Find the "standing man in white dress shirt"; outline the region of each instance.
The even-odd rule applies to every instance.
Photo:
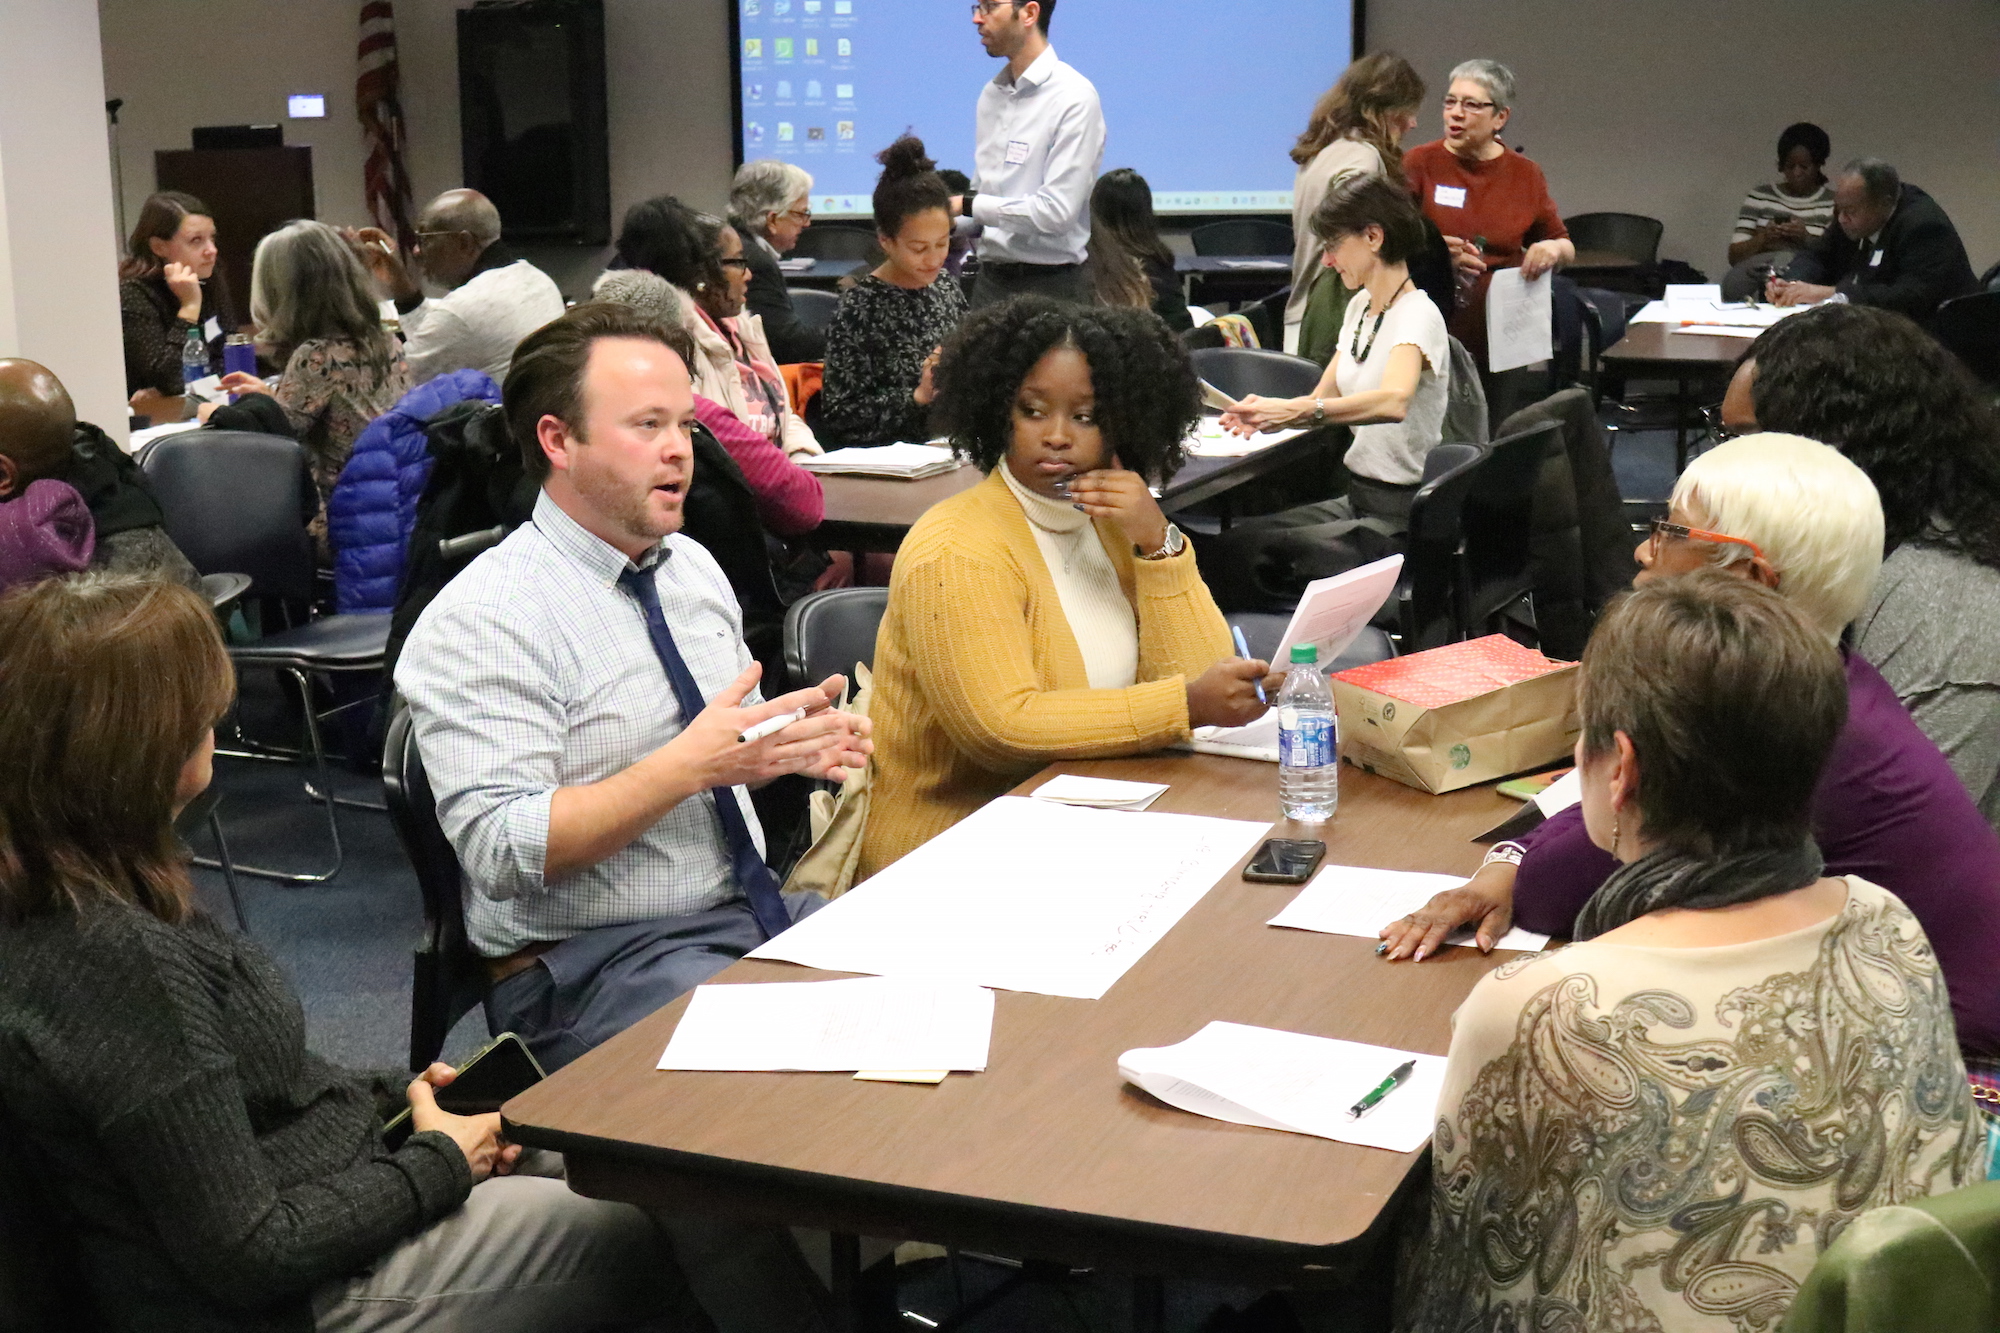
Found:
[[[979,0],[971,9],[985,51],[1008,64],[982,91],[978,102],[975,185],[955,202],[958,213],[985,228],[978,243],[979,273],[970,299],[974,309],[1030,293],[1079,302],[1090,299],[1084,265],[1091,226],[1089,200],[1102,160],[1106,129],[1096,88],[1081,73],[1059,60],[1047,37],[1056,0]]]

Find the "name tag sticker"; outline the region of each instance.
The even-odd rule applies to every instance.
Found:
[[[1463,209],[1466,202],[1467,190],[1463,187],[1453,187],[1441,183],[1434,186],[1434,202],[1440,206]]]
[[[202,333],[205,341],[212,341],[221,336],[222,330],[217,317],[212,316],[202,325]]]
[[[1869,267],[1878,267],[1881,263],[1883,256],[1883,251],[1878,250],[1869,258]]]
[[[1030,152],[1030,146],[1027,141],[1013,140],[1008,143],[1005,155],[1005,164],[1010,165],[1019,165],[1027,162]]]

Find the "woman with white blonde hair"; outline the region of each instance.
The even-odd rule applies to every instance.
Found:
[[[262,238],[254,252],[251,288],[251,316],[257,327],[260,354],[284,370],[274,385],[242,371],[224,377],[222,387],[236,393],[269,394],[285,411],[289,423],[308,452],[320,503],[311,529],[325,554],[325,502],[351,454],[355,440],[370,421],[388,411],[414,385],[399,342],[382,326],[374,285],[353,246],[329,225],[299,219]]]
[[[1949,988],[1960,1044],[1968,1054],[2000,1054],[2000,843],[1933,742],[1923,734],[1872,664],[1843,645],[1848,713],[1812,802],[1812,831],[1830,874],[1853,874],[1889,889],[1910,907],[1934,946]],[[1725,442],[1690,464],[1673,491],[1670,512],[1639,550],[1639,584],[1715,569],[1774,588],[1830,641],[1837,641],[1868,600],[1881,560],[1884,517],[1868,476],[1834,448],[1796,436],[1760,433]],[[1579,807],[1553,815],[1517,842],[1499,843],[1466,886],[1436,895],[1423,909],[1382,928],[1388,959],[1423,958],[1437,951],[1453,929],[1474,924],[1481,949],[1490,949],[1512,924],[1568,938],[1576,930],[1579,913],[1618,863],[1588,837]]]
[[[746,162],[737,172],[729,196],[728,217],[744,242],[744,258],[749,262],[750,282],[745,303],[749,311],[760,316],[774,356],[781,365],[823,360],[825,333],[807,327],[794,310],[782,270],[778,266],[780,256],[793,249],[813,219],[809,202],[814,178],[798,165],[773,159]]]

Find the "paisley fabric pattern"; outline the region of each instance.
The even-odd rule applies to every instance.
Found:
[[[1983,1131],[1966,1083],[1947,999],[1928,939],[1898,898],[1850,876],[1848,906],[1830,922],[1769,940],[1721,948],[1668,949],[1593,942],[1510,962],[1482,981],[1459,1012],[1436,1132],[1429,1234],[1409,1251],[1399,1324],[1408,1330],[1656,1333],[1775,1333],[1813,1262],[1863,1210],[1954,1189],[1984,1176]]]

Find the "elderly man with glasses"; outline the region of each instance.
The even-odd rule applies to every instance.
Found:
[[[566,304],[553,279],[504,245],[500,215],[490,199],[471,189],[452,189],[429,202],[416,220],[416,244],[406,259],[386,233],[372,227],[344,233],[358,248],[373,275],[396,303],[412,379],[418,384],[455,370],[471,368],[503,381],[517,345],[531,333],[563,313]],[[442,291],[428,299],[417,274]]]
[[[1089,79],[1058,59],[1047,34],[1057,0],[981,0],[970,7],[985,52],[1008,63],[982,91],[977,106],[974,187],[953,199],[953,211],[985,228],[978,242],[979,274],[970,298],[975,308],[1029,293],[1082,303],[1091,300],[1084,269],[1091,223],[1089,200],[1101,164],[1106,133],[1099,97]]]
[[[1443,104],[1443,139],[1412,148],[1404,157],[1403,168],[1425,214],[1445,236],[1460,277],[1461,297],[1449,329],[1486,368],[1485,296],[1492,270],[1517,266],[1531,279],[1575,260],[1575,249],[1539,166],[1498,138],[1509,122],[1515,91],[1514,75],[1503,65],[1484,59],[1466,61],[1453,69]]]
[[[809,327],[795,311],[779,260],[783,254],[792,250],[813,219],[809,200],[814,178],[798,165],[771,158],[745,163],[736,173],[729,197],[728,218],[743,240],[750,282],[745,303],[748,310],[762,318],[764,332],[775,361],[781,365],[823,361],[825,351],[825,330]]]

